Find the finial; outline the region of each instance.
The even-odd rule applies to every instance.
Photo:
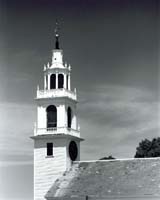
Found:
[[[59,36],[58,32],[59,28],[58,25],[58,21],[56,20],[55,34],[55,38],[56,40],[55,45],[55,49],[60,49],[59,46]]]
[[[68,69],[71,70],[71,65],[69,63]]]
[[[80,124],[78,124],[78,129],[80,132]]]
[[[76,95],[77,91],[76,88],[74,88],[74,92]]]

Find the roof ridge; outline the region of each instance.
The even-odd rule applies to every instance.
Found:
[[[74,161],[74,163],[83,163],[98,162],[111,162],[120,161],[124,161],[139,160],[160,160],[160,157],[153,157],[151,158],[119,158],[115,159],[101,160],[88,160]]]

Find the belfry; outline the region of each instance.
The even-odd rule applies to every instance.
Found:
[[[37,91],[36,101],[37,105],[37,120],[35,124],[34,136],[30,137],[34,140],[34,200],[45,200],[45,195],[50,188],[58,177],[62,176],[65,171],[69,170],[71,166],[73,161],[80,161],[80,143],[83,139],[80,136],[80,129],[77,118],[77,99],[76,88],[73,92],[71,89],[71,66],[63,63],[63,51],[60,47],[58,28],[56,23],[55,36],[55,46],[52,52],[52,62],[44,66],[44,89],[40,90],[38,86]]]

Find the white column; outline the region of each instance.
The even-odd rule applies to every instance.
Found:
[[[46,75],[44,75],[44,90],[48,89],[47,88]]]
[[[58,73],[56,73],[56,89],[58,89]]]
[[[51,75],[49,73],[48,78],[48,90],[50,90],[50,77]]]
[[[44,75],[44,90],[46,90],[46,75]]]
[[[69,72],[68,79],[68,90],[71,90],[71,81],[70,74]]]
[[[64,89],[66,89],[66,74],[64,74]]]

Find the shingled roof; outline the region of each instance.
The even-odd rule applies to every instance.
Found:
[[[160,158],[156,158],[154,159],[139,159],[117,160],[100,161],[80,162],[75,162],[70,170],[70,171],[64,173],[62,177],[55,182],[46,195],[46,200],[65,199],[72,199],[73,197],[78,200],[81,199],[86,199],[86,195],[90,199],[106,199],[114,199],[111,197],[120,198],[124,198],[128,200],[132,197],[133,200],[135,196],[136,198],[141,197],[141,199],[151,199],[155,198],[160,199]]]

